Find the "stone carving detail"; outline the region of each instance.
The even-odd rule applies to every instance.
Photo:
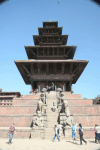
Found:
[[[43,110],[43,103],[40,99],[37,104],[37,108],[36,112],[40,111],[42,114]]]
[[[35,117],[33,117],[33,128],[37,126],[40,128],[43,128],[44,127],[43,122],[44,119],[43,118],[40,111],[37,111],[37,116]]]

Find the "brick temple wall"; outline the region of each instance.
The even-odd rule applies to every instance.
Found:
[[[2,105],[0,105],[0,135],[1,139],[2,137],[6,138],[7,136],[7,132],[9,128],[13,122],[15,123],[16,131],[17,131],[15,137],[20,138],[18,137],[23,138],[28,138],[30,134],[31,129],[30,128],[32,122],[33,116],[33,115],[36,111],[37,106],[37,102],[38,102],[40,97],[39,94],[33,95],[24,95],[19,98],[15,97],[14,98],[11,104],[9,106],[8,104],[10,103],[5,102],[7,103],[2,103]]]
[[[12,105],[0,105],[0,137],[7,137],[7,132],[12,122],[14,122],[16,126],[16,132],[17,130],[15,137],[18,138],[28,138],[30,134],[31,130],[30,126],[32,122],[33,116],[33,115],[36,111],[37,105],[38,100],[39,102],[39,94],[35,94],[37,95],[25,95],[18,98],[15,97],[13,100]],[[93,99],[82,99],[81,95],[79,94],[71,94],[70,92],[66,92],[65,94],[65,98],[68,102],[70,111],[73,116],[73,120],[78,123],[82,123],[82,124],[84,131],[84,137],[87,138],[92,138],[94,137],[94,133],[93,129],[95,124],[98,123],[100,124],[100,105],[93,105],[92,100]],[[78,128],[77,129],[78,131]]]

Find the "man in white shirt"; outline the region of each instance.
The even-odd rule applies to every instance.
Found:
[[[98,124],[97,125],[95,129],[96,129],[96,135],[98,136],[96,136],[99,143],[100,139],[100,128]]]
[[[57,131],[58,131],[57,125],[55,125],[54,128],[55,134],[53,140],[54,143],[55,139],[56,135],[59,142],[61,140],[59,139]]]

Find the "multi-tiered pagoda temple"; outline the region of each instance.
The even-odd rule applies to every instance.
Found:
[[[35,46],[25,46],[25,48],[28,58],[28,60],[19,60],[15,61],[16,64],[26,84],[30,84],[35,91],[35,88],[38,88],[39,92],[47,85],[51,85],[52,83],[53,82],[55,86],[55,91],[56,89],[56,87],[60,85],[63,89],[63,91],[71,91],[71,87],[73,83],[74,85],[78,79],[86,66],[88,62],[89,61],[83,60],[73,60],[74,55],[76,50],[76,46],[68,46],[66,45],[68,37],[68,35],[62,35],[62,27],[58,27],[58,22],[43,22],[43,28],[38,28],[39,34],[40,35],[33,35],[34,42]]]

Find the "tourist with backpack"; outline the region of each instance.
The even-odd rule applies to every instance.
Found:
[[[83,131],[82,126],[83,125],[79,124],[79,131],[80,141],[80,145],[82,145],[82,141],[86,142],[85,143],[86,145],[87,143],[88,142],[84,140],[83,137]]]
[[[76,140],[76,130],[77,122],[76,125],[74,121],[71,126],[72,128],[72,138],[74,143],[74,140]]]

